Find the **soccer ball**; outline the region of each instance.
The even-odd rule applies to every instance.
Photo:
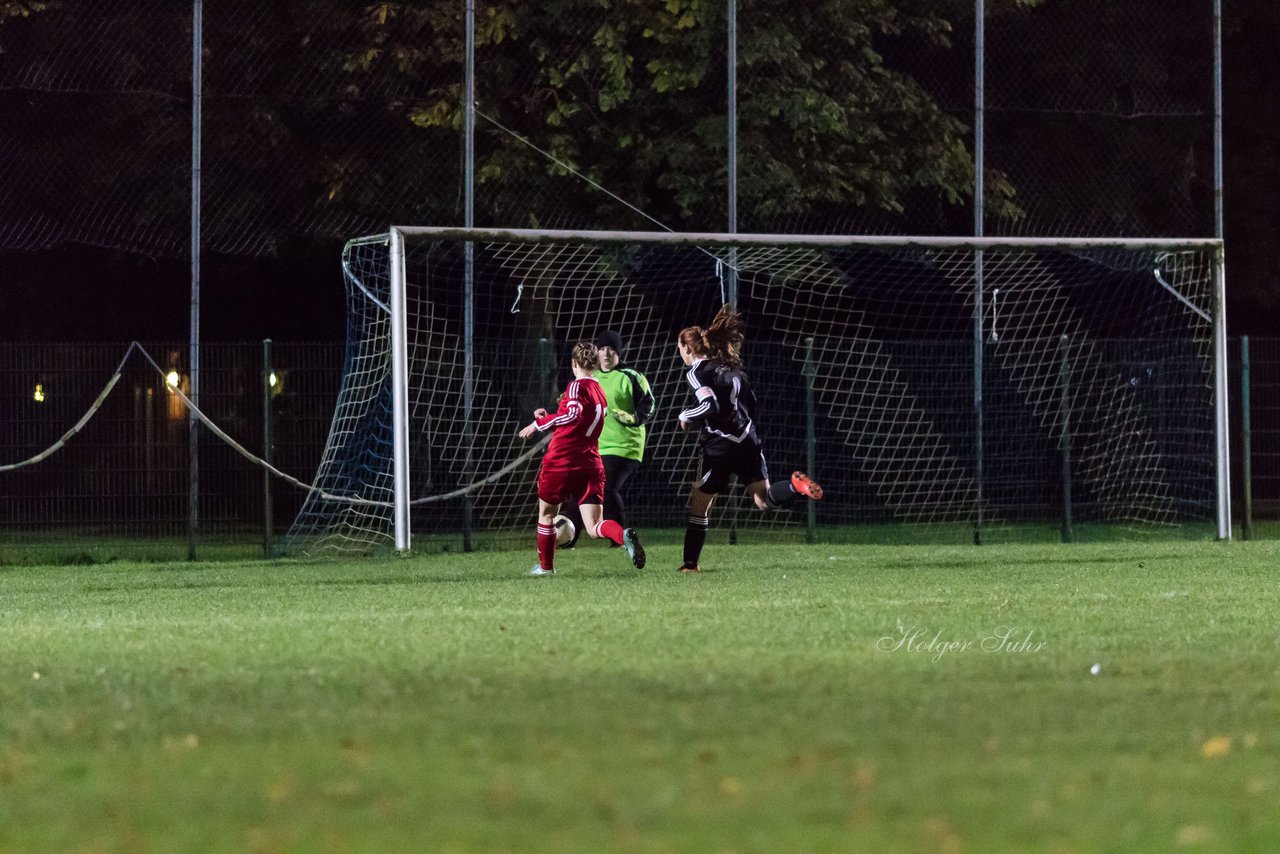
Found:
[[[554,524],[556,531],[557,545],[562,546],[566,546],[572,542],[576,534],[576,528],[572,520],[564,515],[559,515],[555,517]]]

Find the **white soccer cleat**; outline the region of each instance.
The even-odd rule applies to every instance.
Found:
[[[645,550],[639,541],[638,534],[634,528],[626,528],[623,533],[623,546],[636,569],[643,569],[646,561]]]
[[[539,564],[533,566],[529,573],[530,576],[547,576],[556,574],[555,569],[544,569]]]

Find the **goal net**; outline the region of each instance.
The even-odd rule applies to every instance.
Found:
[[[952,531],[960,540],[1111,525],[1136,530],[1188,525],[1227,537],[1221,245],[1211,240],[1165,241],[683,235],[406,228],[351,241],[344,249],[348,335],[343,383],[313,492],[291,529],[291,543],[298,552],[359,551],[408,546],[410,533],[472,546],[472,537],[531,536],[541,448],[516,437],[538,406],[552,409],[569,376],[568,354],[574,343],[616,329],[624,341],[623,360],[649,378],[658,403],[642,466],[627,486],[629,524],[682,529],[686,496],[698,466],[697,438],[679,430],[674,416],[690,401],[675,337],[687,325],[707,325],[724,301],[735,299],[746,325],[745,366],[761,405],[758,421],[773,478],[810,466],[827,493],[813,511],[759,514],[739,495],[722,498],[715,528],[774,536],[813,525],[824,539],[897,539],[885,529]]]

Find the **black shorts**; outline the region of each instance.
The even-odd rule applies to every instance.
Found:
[[[709,494],[721,494],[727,491],[732,477],[736,475],[743,486],[757,481],[768,480],[767,466],[760,444],[750,440],[737,443],[722,441],[704,446],[701,467],[701,477],[697,484],[700,490]]]

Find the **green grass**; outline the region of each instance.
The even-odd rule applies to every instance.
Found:
[[[1275,616],[1280,542],[964,546],[711,546],[703,576],[678,576],[678,546],[657,544],[644,574],[596,543],[560,556],[557,578],[527,579],[533,550],[349,563],[123,564],[0,569],[0,851],[282,850],[289,851],[914,851],[1275,850],[1280,844],[1280,645]],[[1004,626],[1020,649],[982,650]],[[933,638],[969,648],[919,649]],[[916,648],[892,647],[918,629]]]
[[[189,547],[186,536],[132,536],[69,528],[23,532],[0,530],[0,567],[46,565],[99,565],[120,562],[161,562],[185,560]],[[921,524],[867,523],[841,525],[823,524],[817,528],[816,537],[826,543],[850,545],[972,546],[975,532],[969,523],[936,523]],[[1190,522],[1168,527],[1076,523],[1072,530],[1072,543],[1136,543],[1170,541],[1213,541],[1217,530],[1211,522]],[[802,519],[795,516],[791,525],[760,525],[761,518],[751,510],[744,526],[732,531],[732,516],[713,525],[708,543],[728,544],[732,536],[741,544],[805,544],[807,532]],[[264,556],[263,530],[247,527],[232,531],[201,532],[195,547],[198,561],[256,560]],[[981,534],[984,544],[1049,544],[1062,542],[1061,521],[1034,523],[1003,523],[985,526]],[[526,547],[529,536],[527,528],[475,532],[471,543],[476,551],[506,551]],[[422,554],[462,552],[464,539],[460,531],[447,534],[416,532],[413,538],[413,551]],[[683,539],[684,528],[664,528],[641,524],[647,540],[660,544],[679,544]],[[1268,518],[1256,520],[1251,533],[1255,540],[1280,539],[1280,520]],[[289,544],[283,531],[275,531],[271,541],[272,556],[280,556]],[[1235,525],[1235,539],[1244,539],[1240,524]]]

